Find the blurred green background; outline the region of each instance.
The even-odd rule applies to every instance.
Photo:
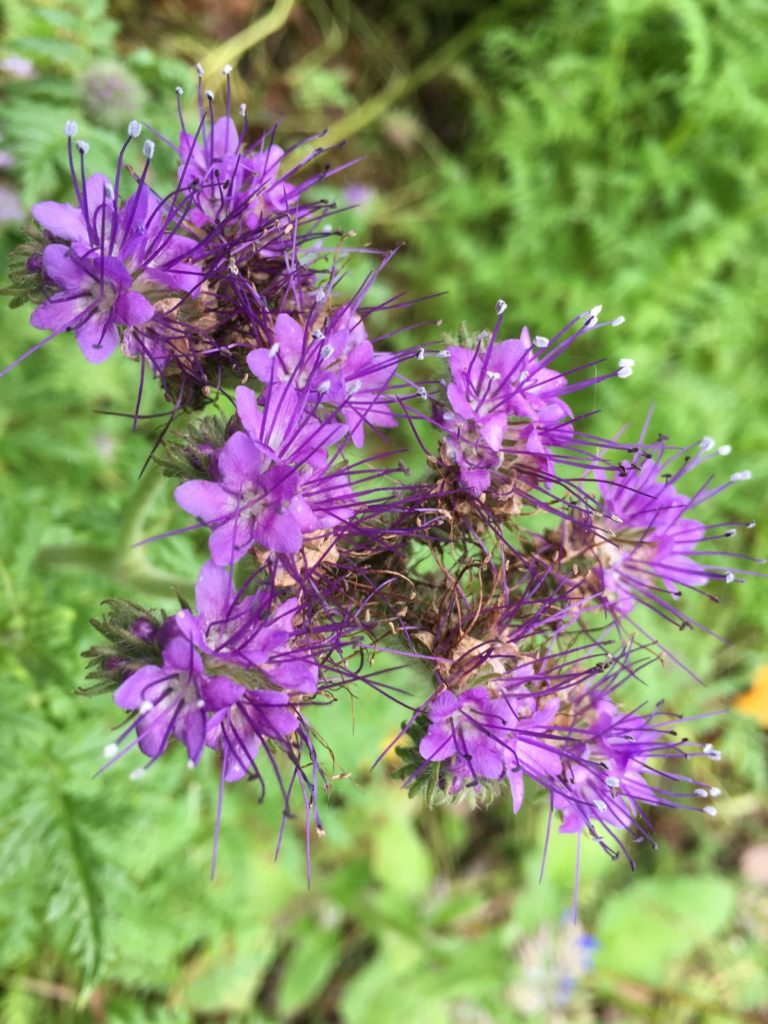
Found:
[[[133,763],[92,779],[117,716],[108,701],[75,698],[99,601],[114,594],[173,610],[172,587],[193,580],[200,552],[179,537],[139,554],[130,544],[174,520],[165,481],[138,477],[153,437],[115,414],[131,408],[137,368],[118,359],[92,369],[63,338],[0,382],[0,1023],[225,1024],[467,1024],[616,1021],[697,1024],[768,1021],[768,782],[765,735],[768,713],[764,597],[760,582],[729,588],[722,605],[695,599],[690,612],[731,640],[726,646],[703,634],[661,634],[705,679],[701,687],[674,667],[660,668],[648,691],[688,715],[737,704],[727,715],[704,720],[696,734],[724,750],[708,781],[723,788],[718,818],[659,814],[659,851],[640,850],[637,874],[589,846],[583,854],[578,926],[571,919],[575,851],[568,836],[553,843],[544,882],[537,880],[546,815],[532,800],[517,821],[503,803],[483,813],[426,811],[390,778],[394,764],[368,767],[400,725],[396,708],[366,700],[342,705],[327,711],[339,763],[352,778],[336,782],[325,811],[326,837],[313,843],[313,888],[307,893],[300,822],[272,861],[279,807],[242,785],[227,791],[217,879],[208,880],[216,789],[215,766],[190,774],[177,756],[136,784],[127,779]],[[627,315],[625,326],[597,336],[607,358],[635,357],[635,376],[601,389],[600,430],[638,426],[655,400],[654,426],[685,444],[707,433],[735,448],[721,471],[751,468],[755,479],[720,496],[721,518],[761,519],[768,471],[768,76],[768,7],[763,0],[361,0],[277,1],[207,0],[0,0],[0,250],[4,264],[32,201],[67,197],[63,121],[74,117],[91,144],[92,169],[111,165],[128,119],[136,116],[174,132],[174,85],[195,88],[190,63],[202,60],[216,89],[224,62],[235,65],[234,90],[257,127],[279,119],[288,140],[329,125],[331,140],[350,139],[336,159],[362,158],[330,183],[334,199],[360,204],[341,221],[378,246],[406,243],[380,287],[416,296],[440,292],[415,318],[489,326],[496,298],[507,299],[509,324],[550,335],[571,315],[602,301],[608,316]],[[0,310],[0,362],[4,365],[40,336],[26,325],[29,309]],[[739,538],[742,552],[768,551],[760,528]]]

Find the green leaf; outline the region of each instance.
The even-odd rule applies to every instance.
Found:
[[[632,885],[612,895],[599,914],[595,931],[600,945],[596,960],[597,969],[659,987],[663,983],[672,965],[715,937],[732,923],[736,907],[735,884],[729,879],[712,875],[695,876],[635,878]]]
[[[283,966],[279,984],[276,1006],[280,1016],[290,1017],[311,1006],[321,994],[341,958],[341,943],[339,933],[335,930],[326,929],[311,920],[299,927],[299,937],[289,951]]]

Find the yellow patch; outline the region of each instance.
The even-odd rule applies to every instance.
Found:
[[[750,688],[735,699],[732,706],[737,710],[756,719],[762,727],[768,729],[768,664],[759,666],[753,674]]]

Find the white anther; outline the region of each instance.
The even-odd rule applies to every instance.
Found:
[[[438,353],[439,357],[442,358],[446,359],[450,358],[450,354],[448,350],[444,349]]]
[[[694,795],[703,798],[708,798],[710,794],[708,790],[703,788],[696,788],[694,791]]]
[[[631,358],[621,358],[618,363],[619,367],[627,367],[634,368],[635,364],[635,360]]]
[[[529,376],[529,372],[527,371],[522,371],[519,376],[519,381],[523,382],[527,380]]]
[[[183,88],[181,86],[177,86],[176,85],[175,90],[178,96],[182,96],[184,92]]]
[[[705,452],[711,451],[716,446],[716,442],[712,437],[705,435],[699,443],[699,446],[702,451]]]
[[[204,69],[200,63],[198,63],[195,65],[197,73],[199,77],[203,77],[204,73]]]
[[[754,529],[756,526],[756,520],[753,520],[745,524],[746,529]]]
[[[722,757],[721,752],[710,743],[706,743],[701,750],[703,754],[712,760],[716,761],[720,761]]]
[[[142,125],[138,121],[134,119],[129,122],[127,129],[128,135],[133,138],[137,138],[141,133],[142,129]]]
[[[104,185],[104,196],[106,200],[110,201],[114,200],[115,196],[114,188],[110,182],[106,182]]]
[[[727,571],[724,577],[726,584],[730,584],[734,582],[736,578],[734,573],[731,571]]]
[[[105,758],[110,759],[114,758],[119,752],[119,746],[113,742],[106,745],[103,749],[103,754]]]
[[[143,767],[139,767],[131,772],[129,775],[129,779],[132,781],[138,781],[142,779],[146,773],[146,769]]]
[[[625,323],[626,319],[624,315],[620,315],[614,319],[611,323],[612,326],[619,326]]]
[[[497,300],[495,308],[497,315],[500,316],[506,311],[508,307],[506,301],[502,299]]]
[[[195,707],[198,709],[202,710],[205,706],[205,701],[202,699],[198,699],[195,703]]]
[[[333,349],[331,345],[326,343],[326,344],[322,346],[320,355],[323,361],[327,359],[333,353]]]
[[[707,805],[702,808],[704,813],[712,817],[717,816],[717,809],[712,805]]]
[[[206,90],[204,94],[206,98],[210,101],[214,100],[214,95],[213,91],[209,90]]]
[[[143,715],[147,713],[153,709],[154,705],[150,700],[144,700],[140,705],[139,710],[139,714]]]
[[[75,137],[77,133],[78,128],[77,123],[73,120],[66,120],[64,128],[65,136],[71,138]]]
[[[544,336],[538,335],[534,337],[533,342],[534,346],[541,348],[546,348],[550,343],[550,339]]]
[[[607,776],[605,780],[607,786],[612,789],[616,789],[620,787],[620,779],[615,776]]]
[[[232,71],[232,67],[230,64],[227,64],[223,67],[222,71],[222,75],[226,76],[230,75]]]
[[[417,397],[423,400],[427,400],[429,396],[427,391],[425,387],[419,386],[416,391]]]
[[[271,345],[268,351],[269,358],[274,359],[279,352],[280,348],[280,342],[276,342]]]
[[[732,446],[727,444],[726,445],[722,445],[718,447],[717,451],[719,456],[726,456],[732,453]]]
[[[362,380],[356,379],[348,384],[346,387],[346,393],[349,395],[353,395],[357,393],[361,390],[362,386]],[[330,387],[330,383],[328,386]]]
[[[720,788],[715,786],[716,787],[711,787],[709,793],[710,797],[715,798],[719,797],[721,795],[722,791]]]
[[[246,110],[247,108],[245,103],[241,103],[239,106],[239,113],[241,117],[245,117],[246,115]]]
[[[321,382],[317,389],[319,394],[323,395],[329,392],[331,385],[330,381],[325,381]]]
[[[752,475],[750,470],[743,470],[732,474],[730,478],[731,482],[739,482],[746,481],[750,480]]]
[[[90,147],[86,141],[78,141],[76,144],[77,149],[82,155],[86,155],[89,151]]]
[[[417,360],[422,361],[424,361],[423,360],[425,356],[425,349],[421,346],[417,355]]]
[[[628,365],[620,365],[617,371],[616,376],[621,379],[625,379],[629,377],[633,374],[633,367]]]
[[[150,160],[153,158],[155,150],[155,143],[151,140],[145,140],[143,147],[143,154],[146,159]]]
[[[187,760],[187,769],[192,771],[195,767],[195,761],[190,758],[190,759]]]
[[[729,529],[724,532],[723,536],[729,538],[735,536],[737,531],[734,529]]]
[[[604,801],[596,798],[593,802],[595,807],[599,812],[603,812],[607,810],[607,805]]]
[[[489,380],[494,381],[501,379],[501,374],[496,371],[486,370],[486,375]]]

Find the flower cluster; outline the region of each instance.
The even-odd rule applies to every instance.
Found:
[[[225,115],[216,117],[199,68],[198,121],[188,129],[179,102],[180,138],[172,147],[179,161],[174,188],[160,196],[149,181],[156,142],[143,142],[144,165],[138,177],[126,173],[127,152],[144,128],[132,120],[112,178],[85,174],[86,145],[66,126],[76,204],[41,202],[31,211],[43,233],[23,250],[38,302],[30,321],[53,338],[72,330],[87,360],[98,363],[119,349],[158,379],[170,404],[170,421],[186,411],[187,419],[166,433],[155,460],[176,482],[174,495],[188,530],[200,531],[202,564],[193,607],[159,615],[118,601],[98,627],[107,643],[89,650],[95,693],[109,690],[129,718],[106,752],[109,767],[137,746],[150,766],[174,746],[183,746],[192,769],[209,750],[224,782],[277,779],[288,816],[293,793],[319,829],[319,789],[329,781],[317,709],[359,686],[383,696],[382,735],[392,731],[387,708],[406,719],[394,743],[404,784],[434,802],[484,802],[508,790],[515,815],[541,795],[563,833],[586,833],[613,855],[652,835],[651,808],[678,807],[713,814],[717,787],[675,769],[681,759],[717,760],[717,750],[680,735],[682,719],[633,698],[639,677],[659,662],[659,648],[632,617],[643,606],[680,625],[693,624],[680,605],[684,590],[729,584],[752,573],[719,546],[745,524],[705,522],[705,504],[749,472],[734,472],[725,484],[713,483],[708,466],[731,452],[707,438],[687,450],[647,439],[647,424],[636,444],[592,435],[569,404],[574,393],[628,378],[635,364],[626,357],[607,370],[593,354],[595,331],[623,323],[623,317],[601,322],[599,306],[577,316],[551,339],[524,328],[509,338],[501,300],[492,329],[405,346],[370,326],[403,303],[368,304],[372,285],[391,256],[386,255],[349,298],[335,294],[353,254],[319,228],[329,208],[310,191],[324,177],[296,152],[284,153],[271,131],[254,138],[244,112],[232,118],[228,77]],[[373,653],[385,650],[402,658],[400,673],[373,672]],[[392,430],[418,453],[405,469],[386,437]],[[580,365],[563,371],[554,364],[567,352]]]

